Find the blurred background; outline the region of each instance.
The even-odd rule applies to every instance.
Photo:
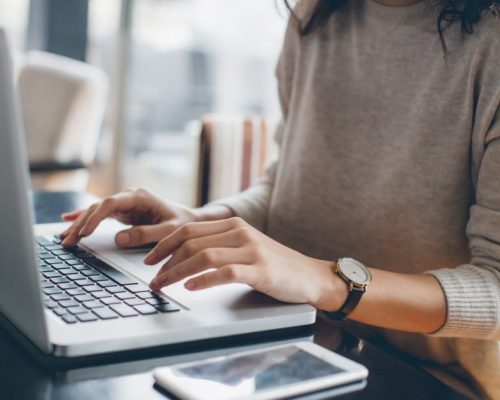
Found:
[[[196,205],[199,175],[199,136],[204,118],[210,115],[234,119],[259,116],[275,121],[280,115],[274,72],[285,29],[286,12],[273,0],[0,0],[0,25],[7,30],[13,49],[34,187],[58,190],[87,190],[99,196],[105,196],[125,188],[143,186],[171,199],[189,205]]]

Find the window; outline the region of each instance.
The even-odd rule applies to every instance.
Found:
[[[191,120],[197,120],[207,113],[278,116],[279,112],[274,74],[275,65],[282,42],[286,19],[279,11],[274,0],[136,0],[131,3],[131,35],[126,84],[126,101],[123,108],[127,111],[123,131],[122,187],[145,186],[171,199],[187,204],[194,204],[194,173],[193,166],[195,147],[194,140],[186,128]],[[89,4],[89,61],[102,67],[113,77],[116,58],[116,40],[122,2],[117,0],[91,0]]]
[[[7,31],[12,44],[12,47],[17,50],[23,50],[25,47],[26,33],[26,29],[28,17],[29,0],[0,0],[0,27],[3,27]]]

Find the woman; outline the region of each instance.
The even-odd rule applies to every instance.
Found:
[[[425,360],[433,360],[446,367],[456,365],[476,382],[479,395],[500,398],[500,362],[499,357],[500,317],[500,25],[495,16],[495,3],[478,1],[418,0],[328,0],[299,3],[292,13],[277,71],[283,119],[276,136],[281,146],[280,159],[269,168],[266,177],[241,194],[194,210],[164,201],[141,189],[117,194],[88,209],[63,215],[73,225],[62,234],[65,246],[74,246],[80,238],[90,235],[104,218],[112,217],[134,226],[116,235],[117,245],[126,247],[159,242],[144,261],[152,266],[174,253],[149,286],[155,290],[191,276],[184,284],[190,291],[233,282],[241,282],[278,299],[290,302],[308,302],[316,307],[380,329],[380,333],[394,345]]]

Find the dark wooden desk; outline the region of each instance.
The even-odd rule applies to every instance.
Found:
[[[189,345],[173,347],[167,347],[111,357],[103,357],[90,363],[61,367],[49,367],[38,360],[3,329],[0,329],[0,399],[11,400],[46,400],[99,399],[136,400],[163,399],[168,398],[153,386],[153,380],[150,372],[154,367],[168,364],[175,357],[192,357],[202,352],[213,351],[223,351],[229,347],[237,347],[247,345],[264,344],[276,340],[307,336],[312,337],[315,342],[363,364],[369,369],[370,374],[367,387],[362,391],[337,397],[343,399],[461,399],[466,398],[430,375],[391,353],[380,349],[374,345],[347,332],[340,323],[320,319],[312,328],[294,332],[286,331],[270,336],[257,336],[233,338]],[[37,220],[41,222],[57,222],[61,212],[87,205],[95,199],[82,194],[68,193],[34,193]]]

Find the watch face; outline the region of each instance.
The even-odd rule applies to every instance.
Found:
[[[361,285],[366,285],[371,282],[372,277],[368,269],[364,265],[353,259],[347,258],[339,260],[338,266],[343,275],[351,281],[356,284]]]

